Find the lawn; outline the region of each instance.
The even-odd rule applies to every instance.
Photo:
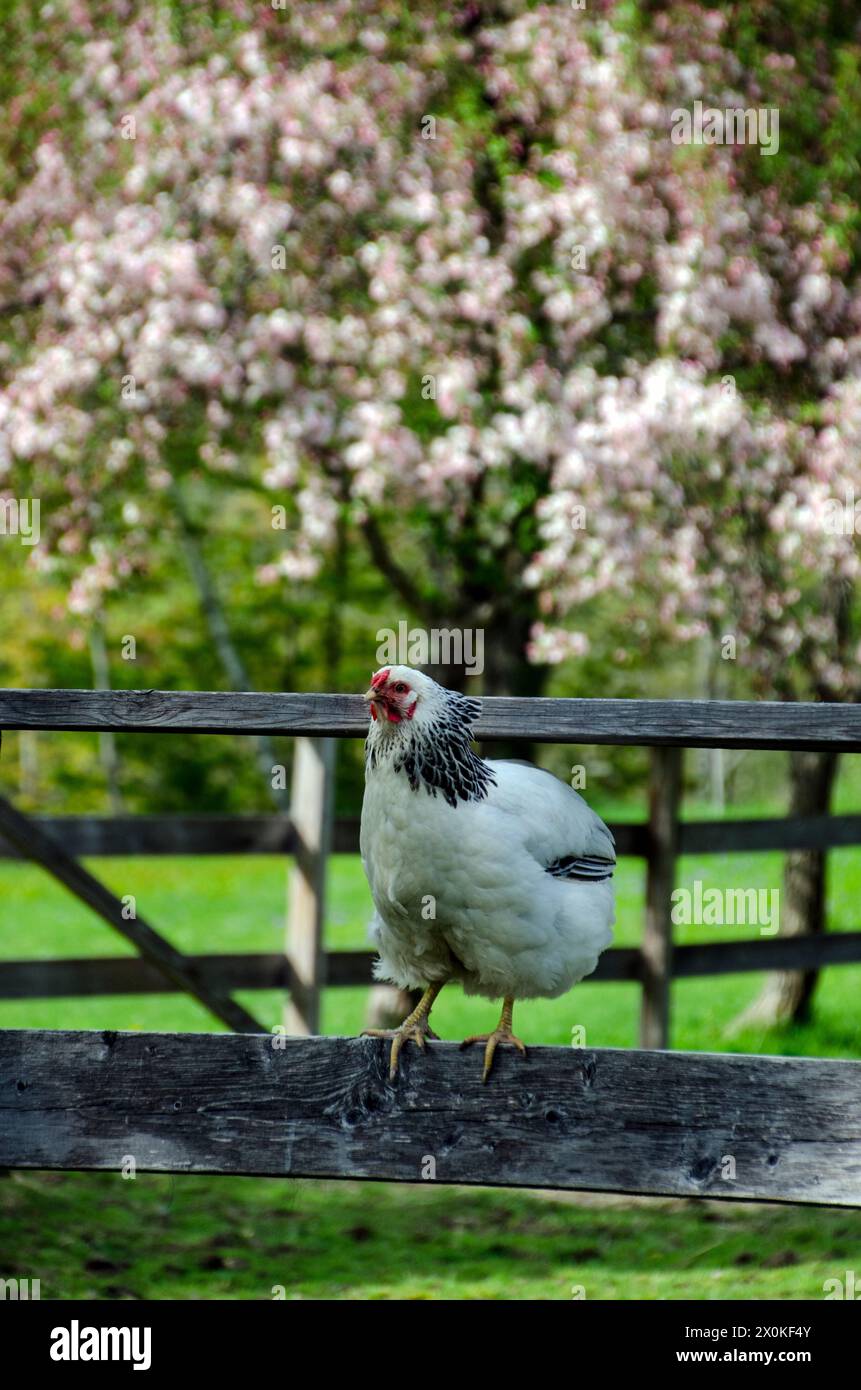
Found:
[[[861,1214],[847,1211],[587,1197],[388,1185],[145,1175],[126,1182],[117,1174],[29,1174],[0,1180],[0,1275],[41,1278],[43,1297],[270,1298],[279,1285],[287,1298],[568,1298],[580,1287],[588,1298],[821,1298],[823,1281],[861,1267]],[[90,866],[120,894],[135,894],[139,911],[186,951],[278,951],[284,940],[285,863],[272,858],[202,858],[95,860]],[[727,1027],[758,990],[762,977],[749,975],[682,981],[673,990],[673,1045],[678,1048],[861,1057],[861,967],[839,967],[824,972],[812,1023],[802,1028],[728,1035]],[[0,957],[125,954],[124,945],[63,890],[30,865],[0,863]],[[217,1028],[199,1006],[179,996],[162,996],[0,1002],[0,1026],[188,1030]],[[635,985],[583,985],[561,1000],[524,1003],[516,1011],[517,1029],[527,1042],[568,1044],[574,1027],[585,1027],[587,1046],[634,1046],[639,995]],[[364,946],[369,899],[358,858],[336,855],[331,863],[327,944],[334,948]],[[710,886],[771,888],[780,885],[780,854],[684,859],[680,886],[700,878]],[[861,891],[861,853],[849,849],[831,855],[828,919],[832,930],[856,929]],[[451,989],[442,993],[433,1017],[440,1036],[455,1039],[495,1022],[496,1006]],[[636,944],[642,921],[643,868],[627,859],[619,869],[617,944]],[[368,991],[342,988],[325,995],[323,1028],[328,1034],[356,1033],[362,1026]],[[282,999],[272,992],[241,996],[267,1028],[280,1021]],[[679,941],[726,939],[750,929],[678,928]]]

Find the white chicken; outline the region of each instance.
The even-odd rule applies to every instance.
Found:
[[[473,751],[471,729],[481,709],[477,701],[442,687],[425,674],[403,665],[378,669],[365,696],[373,716],[366,744],[366,783],[361,822],[361,854],[376,909],[371,934],[380,954],[374,976],[405,989],[423,989],[422,1000],[397,1030],[366,1030],[370,1035],[391,1037],[390,1077],[396,1076],[400,1051],[407,1039],[425,1047],[432,1004],[447,981],[460,981],[466,993],[504,999],[500,1023],[492,1033],[468,1038],[462,1043],[485,1042],[483,1080],[488,1079],[497,1045],[510,1042],[525,1055],[525,1045],[511,1031],[514,1000],[558,996],[593,971],[613,935],[615,846],[608,828],[575,791],[544,770],[516,761],[484,761]]]

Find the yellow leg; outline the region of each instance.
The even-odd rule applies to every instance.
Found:
[[[378,1029],[364,1029],[362,1036],[392,1038],[389,1077],[392,1081],[397,1074],[400,1051],[407,1040],[414,1040],[423,1050],[426,1045],[426,1038],[436,1039],[437,1035],[433,1033],[429,1026],[429,1016],[432,1007],[445,982],[444,981],[429,985],[415,1009],[397,1029],[390,1030]]]
[[[466,1047],[476,1042],[486,1043],[484,1058],[483,1083],[487,1082],[491,1071],[494,1054],[499,1043],[509,1043],[516,1047],[525,1058],[526,1054],[526,1046],[512,1031],[514,997],[505,997],[500,1021],[495,1030],[488,1034],[471,1036],[462,1041],[461,1048]]]

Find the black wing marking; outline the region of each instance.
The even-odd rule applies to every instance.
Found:
[[[572,856],[561,857],[546,867],[545,872],[557,878],[576,881],[603,881],[612,877],[616,866],[615,861],[595,856]]]

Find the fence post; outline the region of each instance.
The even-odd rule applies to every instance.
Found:
[[[652,750],[649,792],[649,851],[647,865],[646,909],[642,953],[642,992],[640,1042],[643,1048],[667,1049],[670,1044],[670,995],[672,974],[673,926],[671,919],[671,895],[674,889],[679,845],[679,814],[681,794],[683,750],[677,747],[657,747]]]
[[[291,822],[295,837],[294,863],[289,878],[286,952],[292,975],[292,987],[285,1011],[285,1026],[288,1034],[309,1035],[318,1033],[320,1018],[320,995],[324,980],[325,960],[323,946],[327,860],[331,844],[335,739],[302,737],[295,740],[291,796]]]

